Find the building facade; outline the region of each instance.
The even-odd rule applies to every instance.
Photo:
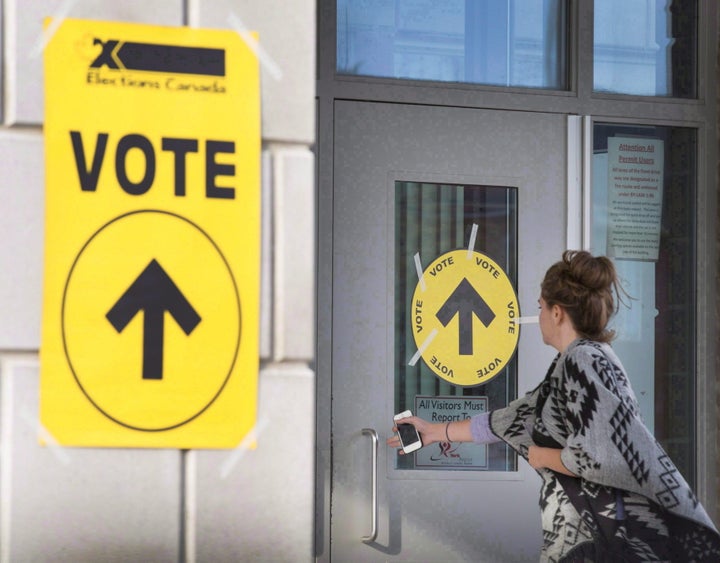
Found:
[[[164,0],[119,2],[87,0],[23,2],[11,0],[0,3],[2,59],[2,111],[0,130],[1,207],[0,223],[4,241],[0,248],[0,347],[1,411],[0,561],[176,561],[311,560],[313,516],[314,370],[314,277],[315,7],[313,1],[259,2]],[[261,78],[262,130],[262,281],[260,323],[260,366],[256,449],[182,451],[167,449],[60,448],[47,446],[48,437],[39,425],[39,366],[44,233],[43,20],[48,17],[89,19],[159,25],[258,31],[262,47]],[[294,437],[285,439],[289,425]]]

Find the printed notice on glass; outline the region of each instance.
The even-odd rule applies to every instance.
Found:
[[[614,258],[644,261],[654,261],[658,259],[662,213],[664,148],[662,140],[654,139],[611,137],[608,142],[608,254]]]
[[[458,470],[488,469],[487,445],[444,441],[432,444],[415,452],[415,468],[442,468]],[[415,412],[419,417],[431,422],[438,423],[456,422],[468,419],[475,415],[487,412],[488,397],[424,396],[415,396]],[[449,432],[452,439],[452,425]]]

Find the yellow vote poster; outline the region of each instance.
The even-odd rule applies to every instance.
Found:
[[[258,60],[243,39],[234,32],[67,19],[61,23],[44,50],[45,90],[46,219],[41,360],[41,423],[61,445],[99,447],[231,448],[237,446],[255,425],[257,400],[260,213],[260,130]]]

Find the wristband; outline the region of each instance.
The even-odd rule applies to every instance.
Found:
[[[450,422],[447,422],[445,430],[447,442],[452,443],[451,438],[450,440],[448,431],[450,423]]]

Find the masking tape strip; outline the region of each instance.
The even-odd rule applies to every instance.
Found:
[[[414,366],[420,358],[425,350],[438,333],[437,329],[433,329],[425,340],[411,359],[407,365]]]
[[[414,258],[415,266],[418,277],[419,283],[422,291],[426,291],[426,286],[425,281],[423,275],[423,271],[419,253],[415,253]]]
[[[50,451],[63,465],[70,465],[70,457],[67,453],[47,430],[39,421],[34,421],[29,410],[25,407],[20,410],[21,419],[37,432],[40,437],[47,445]]]
[[[77,0],[65,0],[56,11],[52,17],[51,23],[44,29],[42,31],[34,47],[30,52],[29,57],[32,59],[38,57],[43,51],[73,7]]]
[[[269,422],[265,419],[260,419],[240,443],[231,453],[222,465],[220,471],[221,480],[227,478],[235,466],[249,448],[250,444],[255,441],[265,428]]]
[[[260,63],[272,78],[278,81],[282,79],[283,74],[281,69],[261,46],[255,38],[243,24],[239,17],[235,13],[231,11],[228,17],[229,22],[231,26],[242,38],[257,57]]]
[[[539,316],[525,316],[523,317],[519,317],[515,319],[514,320],[515,323],[520,324],[528,324],[539,323]]]
[[[478,230],[478,224],[473,224],[472,226],[470,238],[468,246],[467,258],[468,260],[472,258]]]

